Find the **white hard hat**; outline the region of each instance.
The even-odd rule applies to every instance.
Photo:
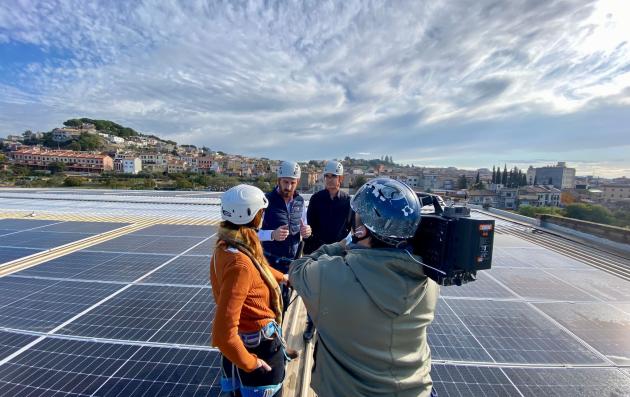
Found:
[[[324,169],[324,175],[329,174],[337,175],[338,176],[342,176],[343,174],[343,167],[342,163],[334,160],[331,160],[326,162]]]
[[[268,208],[268,200],[262,190],[254,186],[242,184],[231,188],[224,193],[221,197],[221,216],[223,220],[239,225],[245,225],[252,221],[260,209]]]
[[[301,170],[299,164],[295,162],[291,161],[282,161],[279,167],[277,174],[278,178],[290,178],[299,179],[301,175]]]

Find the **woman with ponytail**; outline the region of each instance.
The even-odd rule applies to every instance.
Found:
[[[247,185],[238,185],[225,192],[221,199],[222,222],[219,229],[218,240],[211,260],[210,277],[216,307],[212,333],[212,342],[222,353],[222,376],[221,380],[222,396],[281,396],[285,372],[286,350],[280,327],[283,313],[279,283],[287,282],[287,276],[270,267],[264,256],[257,232],[262,223],[264,210],[269,203],[261,189]]]

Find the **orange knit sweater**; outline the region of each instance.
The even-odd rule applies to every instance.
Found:
[[[255,355],[248,352],[237,332],[256,332],[266,325],[276,317],[271,307],[269,290],[256,267],[246,255],[234,249],[228,249],[217,247],[211,260],[210,269],[210,280],[216,305],[212,334],[212,344],[217,347],[226,358],[238,367],[248,372],[256,369],[257,359]],[[281,283],[284,274],[274,269],[270,268],[275,279]]]

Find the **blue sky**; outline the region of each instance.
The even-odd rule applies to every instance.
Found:
[[[406,1],[173,1],[162,0],[125,2],[64,0],[50,1],[7,0],[0,3],[0,136],[29,129],[47,131],[74,117],[110,119],[143,132],[233,153],[298,160],[391,155],[397,162],[427,166],[486,167],[506,163],[523,167],[565,161],[578,169],[578,174],[630,177],[630,23],[630,2],[623,0],[515,0],[510,2],[475,0],[432,2]]]

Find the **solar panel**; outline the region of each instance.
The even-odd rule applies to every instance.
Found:
[[[520,267],[529,267],[545,269],[553,268],[560,269],[589,269],[589,266],[581,262],[541,247],[537,249],[531,248],[524,248],[514,247],[502,250],[500,247],[497,251],[497,256],[509,258],[509,266]],[[494,260],[493,265],[494,268]]]
[[[80,233],[99,234],[113,230],[128,225],[128,223],[93,222],[73,222],[65,222],[46,226],[37,230],[56,232],[71,232]]]
[[[131,235],[144,235],[167,236],[190,237],[207,237],[215,233],[217,228],[215,226],[195,225],[177,225],[162,224],[158,225],[154,225],[137,231],[130,234]]]
[[[454,311],[480,343],[497,362],[514,363],[533,363],[592,364],[600,364],[604,362],[603,358],[589,350],[573,337],[525,303],[519,302],[484,301],[451,299],[443,301]]]
[[[0,331],[0,359],[4,358],[23,347],[37,338],[36,336],[21,334],[12,333],[8,332]]]
[[[518,396],[519,392],[500,368],[490,367],[461,366],[433,364],[431,371],[431,376],[434,383],[434,389],[438,392],[438,396],[459,397],[486,396]]]
[[[464,325],[455,313],[441,299],[438,303],[435,319],[427,331],[428,339],[433,359],[464,361],[479,361],[492,362],[493,360],[480,344]]]
[[[78,233],[61,233],[53,232],[31,231],[25,231],[3,237],[1,244],[5,247],[20,247],[36,249],[47,249],[58,246],[63,245],[92,236],[90,234]]]
[[[174,318],[202,289],[181,287],[134,285],[63,328],[57,333],[62,334],[125,340],[148,341],[170,320]],[[208,302],[208,311],[211,307],[211,302]]]
[[[213,252],[217,241],[216,237],[202,243],[187,253],[187,255],[212,255]]]
[[[574,304],[560,303],[541,303],[536,306],[602,353],[618,365],[630,365],[630,314],[620,311],[605,303],[578,303]]]
[[[120,287],[119,285],[65,281],[45,280],[49,284],[41,289],[1,307],[0,308],[0,326],[14,329],[44,332],[51,330],[85,309],[109,295]],[[14,279],[20,279],[17,277],[10,277]]]
[[[518,298],[514,294],[489,277],[485,272],[478,272],[476,281],[468,283],[456,288],[441,288],[440,292],[442,296],[449,297],[459,297],[488,298]],[[495,268],[489,271],[494,275]]]
[[[628,282],[613,275],[592,268],[590,269],[575,269],[569,272],[552,269],[547,269],[544,271],[573,285],[579,286],[580,289],[593,296],[599,299],[611,302],[614,301],[621,301],[630,302],[630,290]]]
[[[131,282],[159,266],[174,256],[168,255],[124,254],[105,253],[84,251],[79,251],[36,266],[17,273],[18,276],[28,276],[51,277],[84,280],[94,280],[118,282]]]
[[[211,342],[211,333],[212,325],[215,309],[214,300],[211,289],[203,289],[189,302],[160,330],[151,338],[150,342],[155,342],[202,346],[210,346]]]
[[[0,278],[0,309],[12,303],[50,286],[51,280],[29,279],[9,276],[5,276]]]
[[[203,237],[165,237],[155,236],[133,235],[128,235],[119,237],[97,245],[90,247],[89,251],[122,252],[133,252],[167,254],[178,254],[202,241]]]
[[[36,249],[16,248],[8,247],[0,247],[0,264],[8,262],[21,258],[38,253],[43,251],[43,250]]]
[[[31,228],[54,224],[60,221],[48,220],[24,219],[0,219],[0,229],[9,229],[14,231],[30,229]]]
[[[164,267],[142,280],[142,283],[156,283],[169,284],[192,285],[204,286],[209,285],[209,272],[210,256],[182,256],[174,260]]]
[[[563,301],[593,301],[596,299],[591,296],[547,273],[542,270],[518,269],[508,269],[499,268],[492,269],[490,274],[519,295],[525,298],[532,299],[565,300]]]
[[[630,379],[617,369],[599,368],[505,368],[504,371],[524,396],[546,396],[573,397],[577,396],[586,397],[613,396],[618,397],[630,396]]]

